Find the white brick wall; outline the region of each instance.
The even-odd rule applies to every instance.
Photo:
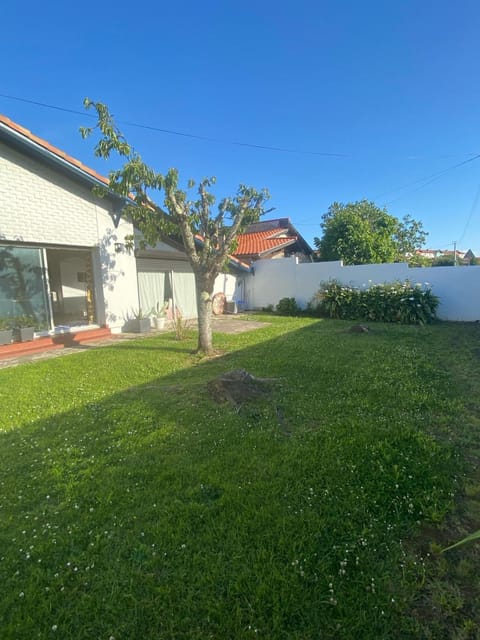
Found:
[[[98,240],[97,217],[109,216],[109,203],[93,196],[89,187],[84,187],[56,171],[1,144],[0,149],[0,237],[10,240],[17,240],[25,242],[40,242],[71,245],[93,246]]]
[[[138,295],[135,260],[134,256],[124,253],[116,254],[114,248],[114,242],[123,242],[125,236],[133,232],[132,225],[122,222],[116,230],[109,212],[111,204],[106,200],[94,196],[88,186],[83,186],[42,163],[16,151],[0,142],[0,239],[22,243],[35,243],[65,246],[72,245],[95,248],[97,310],[100,322],[105,322],[116,332],[123,324],[125,315],[133,308],[138,307]]]

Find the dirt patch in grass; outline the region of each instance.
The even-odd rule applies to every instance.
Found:
[[[244,369],[236,369],[222,374],[207,384],[208,391],[213,399],[218,403],[228,402],[236,408],[240,407],[246,403],[259,398],[265,398],[271,395],[273,386],[279,382],[279,378],[262,378],[254,376]]]

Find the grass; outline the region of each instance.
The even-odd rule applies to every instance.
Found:
[[[1,639],[41,638],[86,639],[279,639],[477,638],[480,632],[477,546],[439,554],[438,550],[478,528],[480,485],[477,475],[480,329],[477,325],[441,324],[424,328],[378,324],[370,334],[348,334],[346,322],[271,317],[268,328],[234,336],[215,336],[225,356],[204,362],[189,354],[196,339],[178,343],[168,334],[0,371],[0,521]],[[204,384],[222,372],[239,366],[258,376],[283,378],[271,401],[243,407],[239,412],[210,400]]]

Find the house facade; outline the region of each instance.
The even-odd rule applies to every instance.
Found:
[[[145,312],[167,300],[172,300],[185,317],[196,317],[196,304],[193,272],[181,248],[164,242],[148,251],[137,250],[129,253],[125,248],[125,237],[134,234],[133,226],[120,215],[126,201],[114,194],[98,197],[91,190],[96,186],[105,186],[108,182],[106,178],[9,119],[0,115],[0,317],[34,316],[37,335],[106,326],[113,332],[120,332],[133,312],[140,308]],[[248,266],[240,262],[229,272],[218,277],[215,289],[230,298],[241,295],[242,275],[248,274]]]

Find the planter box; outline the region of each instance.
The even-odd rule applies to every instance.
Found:
[[[25,342],[34,340],[34,327],[24,327],[22,328],[18,328],[14,330],[14,336],[16,341]]]
[[[150,318],[142,318],[140,319],[132,319],[127,321],[123,327],[123,331],[128,332],[139,333],[143,333],[150,332],[151,327]]]
[[[0,345],[4,345],[9,344],[12,342],[13,338],[13,331],[10,329],[6,330],[0,330]]]

